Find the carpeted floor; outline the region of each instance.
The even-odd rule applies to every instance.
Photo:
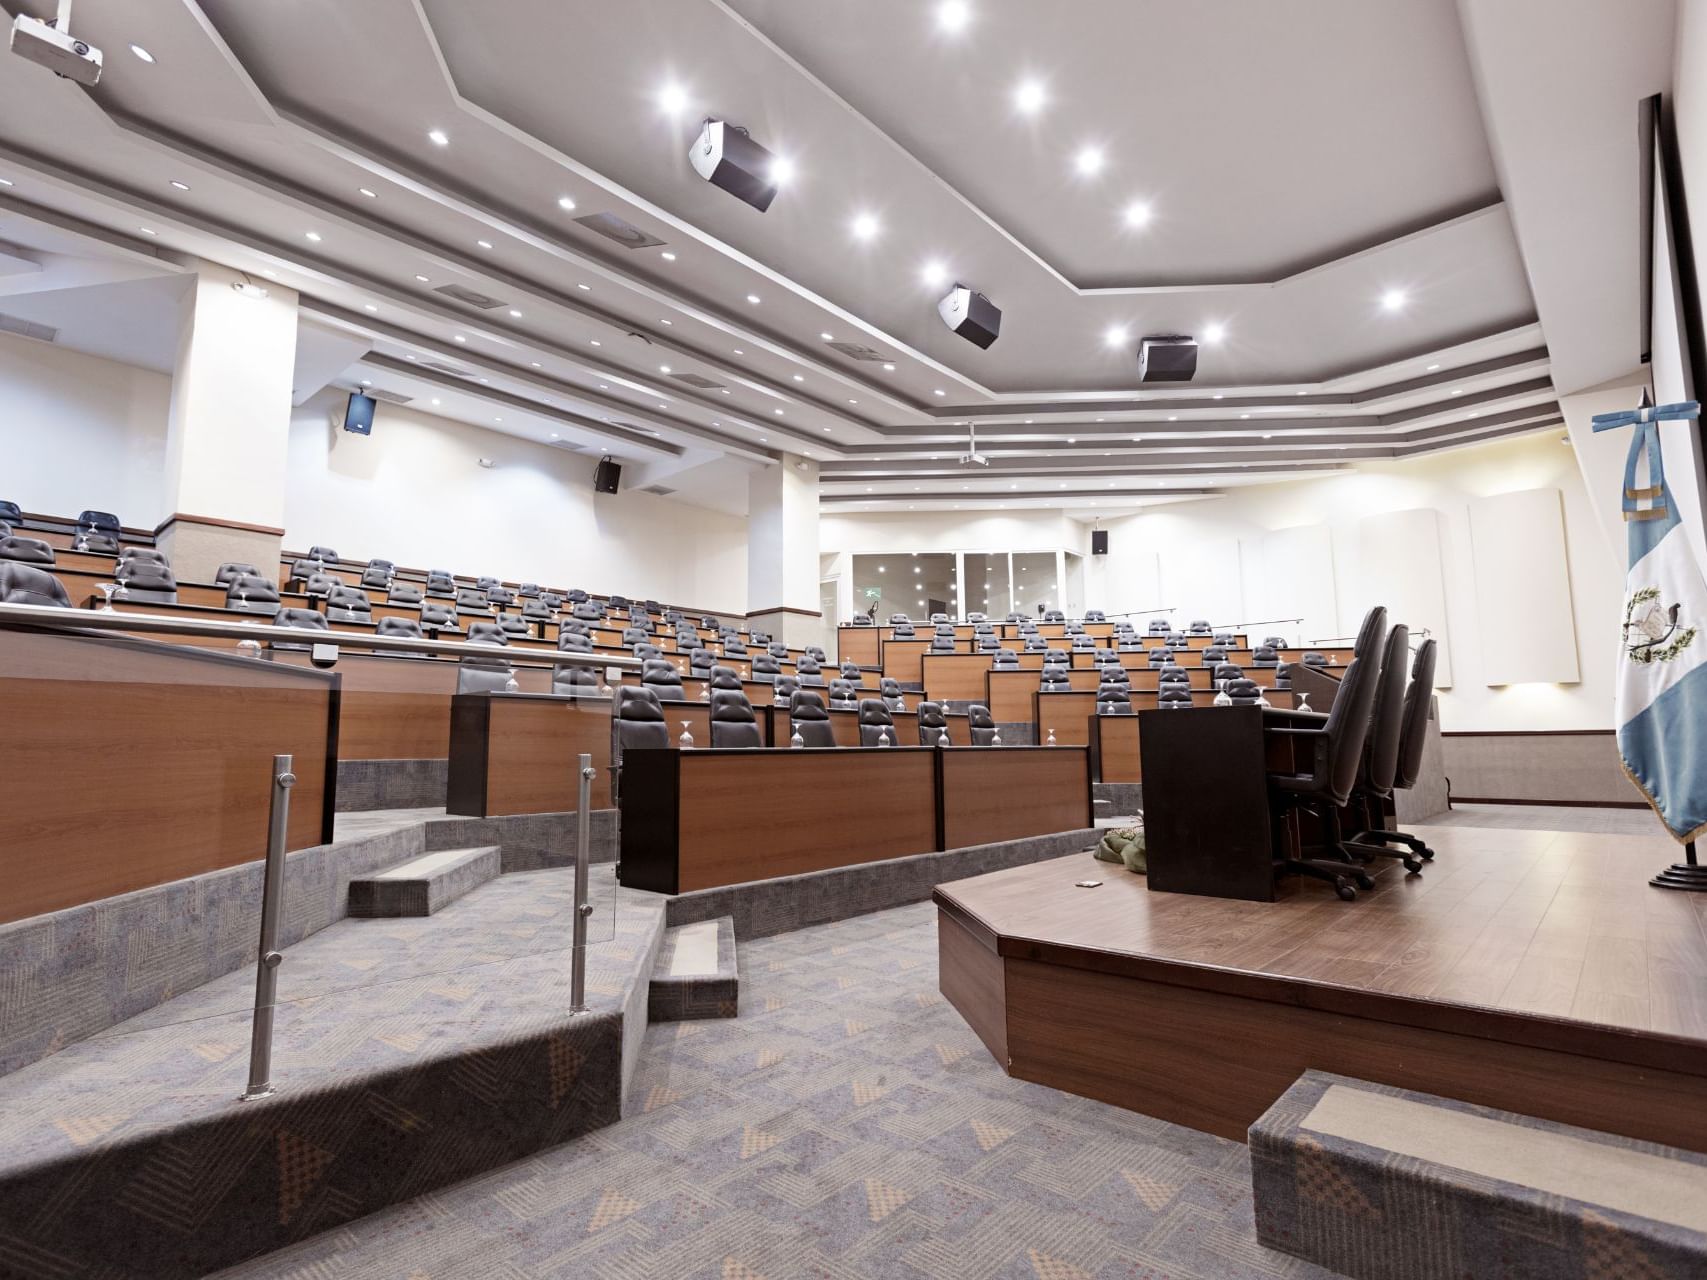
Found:
[[[300,1280],[535,1280],[549,1276],[593,1280],[758,1280],[953,1277],[1047,1280],[1326,1276],[1315,1267],[1260,1249],[1254,1241],[1247,1150],[1241,1145],[1006,1077],[937,989],[934,908],[924,903],[741,945],[740,1018],[655,1026],[648,1031],[635,1089],[637,1113],[608,1128],[507,1168],[396,1207],[222,1274]]]

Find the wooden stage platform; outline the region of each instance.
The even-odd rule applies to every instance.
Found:
[[[1416,826],[1438,856],[1419,877],[1375,864],[1376,888],[1345,904],[1320,882],[1292,882],[1274,904],[1148,892],[1143,878],[1082,854],[938,886],[941,989],[1011,1074],[1235,1140],[1307,1067],[1707,1152],[1707,897],[1650,888],[1646,878],[1676,857],[1667,839],[1501,829]]]

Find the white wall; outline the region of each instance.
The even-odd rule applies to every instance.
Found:
[[[355,435],[330,426],[328,415],[344,398],[330,393],[308,401],[292,417],[285,503],[285,547],[294,550],[321,543],[351,558],[385,557],[414,568],[435,568],[643,597],[737,616],[746,613],[747,533],[744,519],[642,493],[594,494],[592,476],[597,459],[380,403],[371,436]],[[481,456],[495,461],[491,470],[477,465]]]
[[[1366,607],[1380,599],[1360,567],[1359,529],[1364,517],[1431,508],[1438,516],[1447,641],[1452,651],[1452,688],[1441,693],[1442,725],[1447,730],[1610,728],[1612,724],[1612,675],[1622,587],[1619,571],[1590,506],[1573,450],[1561,443],[1558,428],[1536,434],[1404,461],[1360,465],[1334,477],[1234,490],[1227,496],[1111,522],[1108,575],[1113,596],[1134,567],[1141,577],[1150,556],[1161,558],[1164,594],[1168,592],[1168,567],[1202,560],[1202,548],[1239,539],[1244,618],[1257,616],[1251,605],[1275,603],[1253,589],[1256,558],[1245,551],[1262,545],[1274,531],[1325,526],[1329,554],[1313,556],[1293,614],[1330,595],[1320,575],[1329,575],[1338,611],[1337,635],[1354,631]],[[1488,686],[1483,665],[1475,566],[1471,555],[1469,503],[1507,492],[1555,487],[1562,495],[1570,592],[1581,680],[1575,683]],[[1312,629],[1274,628],[1307,641],[1325,638]]]
[[[171,380],[166,375],[0,332],[0,439],[7,447],[0,497],[17,502],[25,511],[71,515],[85,509],[111,510],[128,526],[151,529],[169,513],[163,506],[163,473]]]

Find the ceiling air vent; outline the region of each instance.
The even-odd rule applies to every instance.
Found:
[[[0,330],[44,342],[56,342],[58,329],[50,326],[8,315],[0,314]]]
[[[721,389],[724,385],[714,380],[695,373],[677,373],[670,375],[673,379],[702,390]]]
[[[471,306],[484,310],[492,310],[505,306],[504,302],[459,284],[450,284],[436,287],[435,292]]]
[[[676,491],[675,489],[659,484],[643,487],[638,491],[662,497],[673,495]]]
[[[830,348],[851,359],[863,362],[882,362],[892,360],[893,357],[861,344],[843,341],[833,341],[827,344]]]
[[[581,452],[582,446],[572,441],[561,439],[552,439],[547,442],[553,447],[570,452]]]
[[[576,218],[575,221],[588,229],[615,241],[630,249],[639,249],[663,246],[666,242],[629,223],[614,213],[605,212]]]
[[[416,397],[387,389],[367,388],[364,393],[372,398],[390,403],[402,405],[410,403]]]
[[[422,361],[420,367],[439,373],[462,379],[472,379],[475,375],[469,371],[438,362]]]

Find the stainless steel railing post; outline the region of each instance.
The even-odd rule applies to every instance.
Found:
[[[270,1078],[278,967],[283,957],[277,950],[278,923],[282,907],[284,862],[289,812],[289,793],[296,780],[292,767],[292,755],[274,755],[269,832],[265,867],[248,1087],[238,1100],[248,1100],[268,1096],[276,1092]]]
[[[585,990],[588,920],[593,908],[588,899],[590,852],[590,820],[591,784],[596,772],[592,766],[590,753],[579,755],[576,848],[575,853],[571,988],[571,1013],[586,1012]]]

